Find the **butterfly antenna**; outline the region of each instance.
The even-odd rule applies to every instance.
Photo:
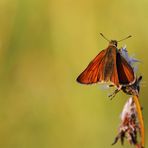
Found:
[[[122,39],[116,42],[119,42],[127,39],[133,36],[130,35],[128,36],[127,37]]]
[[[103,38],[109,42],[111,41],[105,37],[101,32],[100,34]]]

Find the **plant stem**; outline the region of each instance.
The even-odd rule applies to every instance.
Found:
[[[137,112],[139,120],[140,127],[141,137],[141,144],[142,148],[144,148],[145,142],[145,138],[144,127],[144,123],[142,113],[141,107],[138,96],[134,95],[136,96],[133,96],[133,99],[136,105]]]

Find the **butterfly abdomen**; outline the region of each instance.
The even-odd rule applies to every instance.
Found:
[[[105,58],[103,74],[104,78],[104,81],[110,81],[110,78],[113,72],[114,66],[114,57],[112,55],[112,48],[110,47],[107,51]]]

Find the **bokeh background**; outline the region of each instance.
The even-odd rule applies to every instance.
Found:
[[[0,147],[3,148],[110,148],[108,147],[121,148],[120,143],[114,146],[111,145],[117,133],[120,120],[119,116],[123,106],[128,97],[121,92],[111,102],[106,95],[111,91],[104,89],[99,85],[86,86],[78,84],[75,80],[80,73],[87,65],[100,51],[108,46],[107,42],[99,36],[100,32],[104,33],[109,39],[121,39],[131,34],[133,37],[120,43],[119,48],[126,43],[129,53],[140,59],[138,75],[143,75],[143,80],[141,89],[140,100],[143,107],[146,135],[148,131],[148,120],[147,118],[148,110],[147,106],[148,102],[148,90],[147,92],[148,70],[147,66],[148,58],[148,0],[122,0],[124,1],[114,0],[110,1],[104,0],[0,0]],[[124,147],[131,148],[126,141]],[[147,138],[146,136],[146,146],[148,146]]]

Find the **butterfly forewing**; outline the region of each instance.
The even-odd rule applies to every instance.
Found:
[[[77,79],[78,82],[85,84],[90,84],[98,82],[102,82],[102,81],[106,82],[111,81],[118,86],[119,84],[118,76],[117,72],[116,63],[116,53],[117,51],[115,46],[109,46],[108,48],[100,52],[90,63],[85,70],[81,73]]]
[[[105,55],[106,51],[107,50],[102,50],[89,64],[85,70],[78,76],[77,81],[80,83],[86,84],[90,84],[98,82],[98,76],[100,76],[99,69],[99,67]]]
[[[119,83],[122,85],[127,85],[133,83],[134,83],[135,79],[135,77],[133,69],[130,65],[120,54],[121,53],[117,53],[117,68],[119,80]]]

